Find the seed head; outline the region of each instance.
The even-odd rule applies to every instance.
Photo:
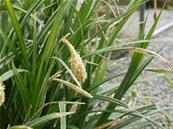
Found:
[[[3,83],[0,82],[0,106],[4,103],[5,99],[5,94],[4,89],[5,91],[5,85],[4,87]]]
[[[80,83],[84,83],[87,77],[87,75],[86,71],[85,66],[82,59],[78,53],[69,41],[64,38],[64,39],[61,40],[67,45],[69,49],[71,54],[70,61],[70,66],[73,73]]]

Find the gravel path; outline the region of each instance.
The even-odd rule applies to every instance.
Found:
[[[132,91],[137,93],[137,95],[135,105],[148,104],[154,103],[160,106],[172,106],[173,108],[173,89],[169,88],[168,84],[165,80],[161,74],[144,71],[141,75],[137,80],[138,83],[132,88],[130,89],[128,94],[125,98],[129,96]],[[153,42],[150,43],[149,49],[154,51],[157,52],[157,50],[164,46],[162,50],[159,54],[167,60],[173,64],[173,27],[154,37]],[[139,15],[137,11],[130,19],[122,32],[123,32],[120,37],[125,38],[127,37],[131,39],[136,39],[138,32],[138,17]],[[159,22],[157,28],[158,29],[162,27],[172,21],[173,21],[173,11],[169,10],[168,10],[163,11],[163,12]],[[122,59],[118,61],[119,67],[115,69],[114,67],[110,67],[110,71],[121,71],[128,67],[129,59],[129,54]],[[161,68],[170,70],[168,66],[163,62],[157,59],[154,59],[149,65],[147,68]],[[148,19],[146,27],[146,32],[148,31],[151,26],[153,22],[153,11],[151,10],[147,10],[146,14],[148,15]],[[109,81],[109,84],[120,82],[121,82],[122,78],[118,78],[118,79]],[[167,76],[173,80],[173,75],[168,74],[170,75]],[[150,127],[150,129],[154,129],[154,127]],[[133,101],[132,104],[134,104]]]
[[[141,91],[142,93],[147,95],[148,96],[156,96],[150,100],[160,105],[173,105],[173,98],[172,100],[173,94],[173,89],[171,90],[163,77],[154,77],[148,81],[147,85],[142,85],[141,87]],[[166,39],[173,39],[173,27],[169,29],[167,31],[163,32],[154,38],[155,40],[160,39],[160,41],[154,42],[150,44],[149,49],[156,51],[162,47],[165,46],[159,54],[171,63],[173,64],[173,40],[171,41],[166,41]],[[167,10],[168,11],[164,11],[159,22],[157,27],[156,30],[171,22],[172,21],[173,23],[173,11]],[[157,59],[154,59],[150,65],[147,67],[152,68],[161,68],[170,70],[168,66],[163,62]],[[147,29],[150,28],[151,24],[153,21],[152,15],[149,15],[147,27]],[[146,74],[144,74],[144,78],[146,76],[152,76],[157,75],[150,72],[146,72]],[[152,14],[150,10],[148,14]],[[169,77],[173,77],[172,75],[169,75]]]

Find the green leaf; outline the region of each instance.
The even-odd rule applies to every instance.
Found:
[[[155,73],[168,74],[173,74],[173,71],[168,70],[159,68],[147,68],[146,71],[155,72]]]
[[[10,70],[4,73],[0,76],[0,82],[3,82],[13,77],[14,75],[14,74],[13,70]],[[21,69],[16,69],[16,72],[18,73],[25,72],[29,72],[27,70]]]
[[[66,116],[64,116],[60,118],[60,123],[61,129],[66,129]],[[60,102],[58,103],[59,105],[59,109],[61,113],[64,112],[66,112],[66,104],[64,102]]]
[[[24,124],[31,127],[37,127],[37,126],[45,124],[50,121],[58,118],[62,118],[61,117],[73,114],[75,112],[63,112],[59,113],[54,113],[43,116],[39,118],[33,120],[26,123]]]
[[[14,76],[14,78],[16,82],[17,87],[20,93],[20,95],[22,99],[24,106],[25,112],[26,114],[30,104],[29,97],[30,99],[29,91],[26,85],[26,81],[25,83],[22,77],[17,70],[14,65],[15,64],[12,64],[12,68]]]
[[[94,98],[97,99],[106,101],[111,103],[116,104],[123,107],[128,108],[128,105],[117,99],[108,97],[107,96],[99,95],[93,95]]]
[[[105,83],[106,82],[107,82],[112,79],[114,78],[125,74],[125,72],[121,72],[123,73],[117,73],[110,75],[109,75],[106,77],[100,80],[95,84],[93,85],[91,89],[88,90],[91,91],[101,85]]]
[[[29,67],[29,60],[28,58],[26,45],[24,39],[21,28],[20,29],[20,25],[18,21],[17,20],[14,10],[10,1],[11,0],[5,0],[5,3],[7,7],[9,14],[11,18],[14,29],[15,30],[19,40],[19,45],[22,52],[22,55],[25,60],[26,69],[27,68]]]
[[[63,79],[54,78],[53,81],[59,82],[63,84],[69,88],[73,90],[77,93],[79,93],[79,94],[89,98],[93,98],[93,96],[86,91],[81,88],[80,88],[77,86],[67,81],[61,80]]]

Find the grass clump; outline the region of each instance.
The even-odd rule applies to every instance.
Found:
[[[159,112],[156,105],[145,105],[142,107],[136,107],[132,108],[121,100],[128,90],[133,84],[140,74],[151,61],[153,57],[161,57],[157,54],[146,49],[148,45],[158,21],[161,13],[157,16],[155,21],[148,34],[144,37],[144,28],[139,34],[139,40],[143,41],[133,47],[115,47],[116,42],[115,39],[118,39],[119,34],[130,16],[134,13],[143,2],[142,0],[134,0],[130,2],[125,10],[112,18],[110,16],[112,1],[117,8],[117,1],[110,0],[106,3],[106,10],[104,15],[100,17],[100,9],[102,9],[102,1],[98,0],[85,0],[79,7],[78,0],[33,0],[17,1],[3,0],[0,5],[0,72],[0,82],[5,85],[5,104],[4,101],[4,87],[0,88],[0,129],[4,129],[8,128],[15,129],[28,129],[32,128],[41,129],[47,128],[52,129],[54,128],[59,129],[101,129],[105,128],[114,129],[125,128],[131,126],[131,123],[138,122],[138,124],[145,122],[159,127],[164,128],[158,120],[150,119],[150,115]],[[111,61],[110,56],[112,51],[118,53],[122,51],[133,51],[133,55],[127,72],[119,73],[113,73],[107,76],[106,71]],[[119,86],[115,85],[114,89],[110,89],[101,94],[100,90],[102,85],[110,79],[125,75]],[[110,120],[110,116],[116,112],[116,117]],[[150,57],[142,58],[146,55],[151,55]]]

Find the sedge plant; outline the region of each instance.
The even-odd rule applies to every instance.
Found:
[[[161,13],[156,18],[148,34],[144,37],[145,24],[143,30],[139,34],[139,40],[143,40],[143,42],[132,47],[117,47],[115,39],[117,39],[129,17],[137,10],[140,5],[144,4],[142,0],[134,0],[130,1],[126,9],[121,12],[117,11],[117,13],[113,12],[112,4],[118,7],[118,1],[114,0],[103,1],[101,0],[85,0],[81,3],[77,0],[30,0],[16,1],[4,0],[0,2],[0,129],[64,129],[117,129],[129,127],[137,121],[139,128],[143,122],[144,126],[150,124],[158,127],[164,129],[159,120],[150,118],[149,116],[159,112],[156,105],[145,105],[142,107],[129,107],[128,104],[121,100],[126,93],[141,73],[154,57],[161,59],[171,67],[172,65],[156,53],[146,49],[154,31]],[[121,73],[117,72],[109,74],[106,71],[110,62],[110,55],[113,50],[117,53],[124,51],[130,51],[133,55],[127,73],[125,69]],[[115,77],[125,77],[119,85],[115,85],[111,90],[104,89],[104,94],[100,92],[101,87],[107,82]],[[99,15],[102,8],[103,2],[106,10],[104,15]],[[111,114],[116,114],[116,116],[110,119]],[[143,58],[146,54],[147,58]],[[111,13],[115,14],[112,17]]]

